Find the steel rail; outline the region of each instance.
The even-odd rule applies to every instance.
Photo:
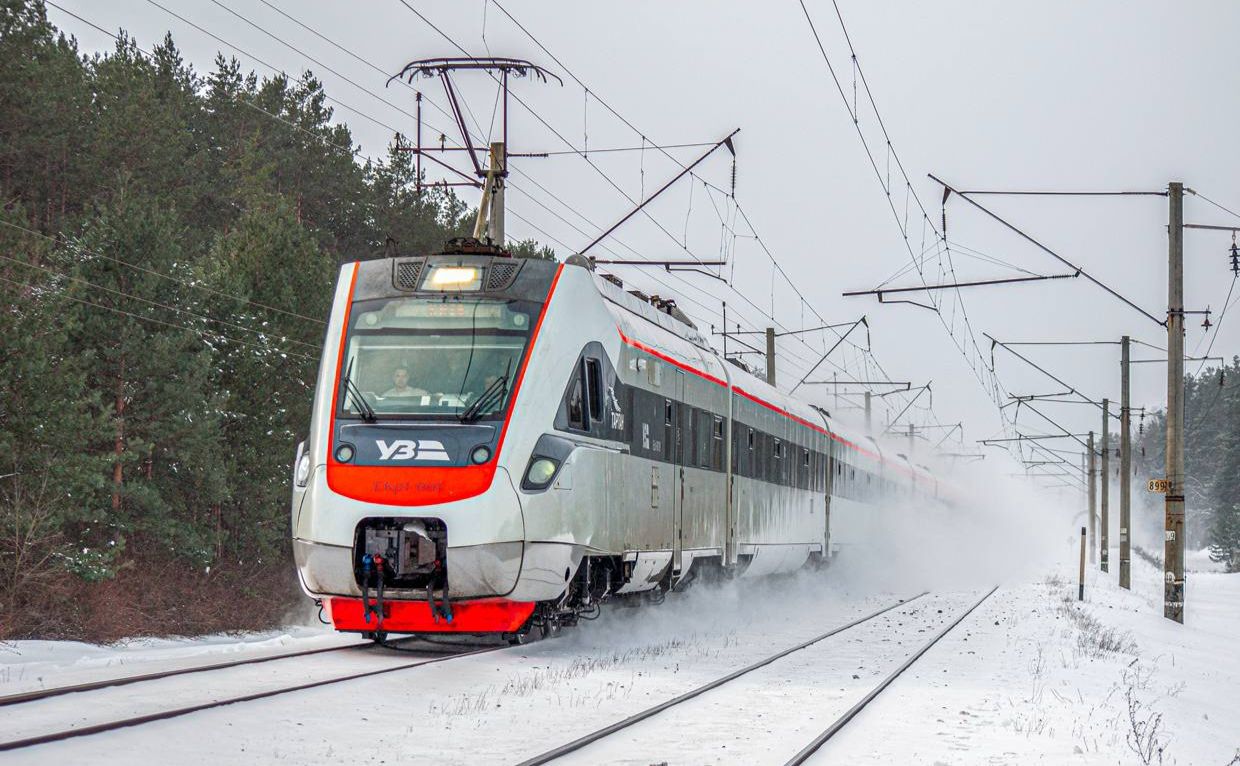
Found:
[[[555,760],[653,716],[665,710],[716,688],[800,650],[873,619],[887,612],[912,602],[926,595],[927,591],[888,606],[817,636],[671,699],[663,702],[569,742],[520,762],[519,766],[538,766]]]
[[[970,614],[997,590],[999,586],[995,586],[974,604],[907,659],[863,698],[845,713],[808,745],[786,762],[785,766],[797,766],[803,763],[809,758],[827,741],[853,720],[855,716],[941,639],[960,624]]]
[[[431,657],[394,666],[259,692],[96,724],[0,743],[0,752],[8,751],[121,729],[152,722],[171,719],[192,713],[238,703],[252,701],[353,680],[395,672],[463,657],[491,652],[510,647],[503,645]]]
[[[217,663],[111,678],[71,685],[53,687],[0,696],[0,707],[34,701],[67,694],[125,685],[193,673],[223,669],[278,660],[338,651],[363,649],[375,646],[371,641],[341,646],[318,648],[259,657],[243,658]]]

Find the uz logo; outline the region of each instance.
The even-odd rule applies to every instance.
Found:
[[[450,459],[442,443],[436,440],[397,440],[391,443],[381,440],[376,440],[376,444],[380,452],[380,459],[384,461],[395,460],[411,460],[449,461]]]

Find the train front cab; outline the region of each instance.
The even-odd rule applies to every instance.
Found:
[[[524,556],[524,522],[517,486],[528,455],[505,454],[516,404],[523,387],[538,387],[524,377],[548,300],[561,269],[556,263],[494,256],[449,254],[422,258],[387,259],[350,264],[342,269],[320,365],[309,438],[299,453],[295,469],[292,515],[294,554],[302,587],[321,602],[336,629],[366,633],[413,632],[511,633],[524,627],[535,607],[532,601],[513,599]]]

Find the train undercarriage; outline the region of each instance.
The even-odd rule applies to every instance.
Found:
[[[556,635],[564,628],[599,617],[604,603],[627,607],[661,604],[669,592],[682,592],[699,583],[721,583],[740,575],[749,563],[746,556],[734,567],[723,566],[721,555],[690,556],[688,569],[676,573],[670,563],[652,577],[642,577],[636,555],[585,555],[559,599],[536,602],[516,602],[500,598],[480,599],[453,599],[447,571],[447,531],[443,522],[432,518],[371,518],[358,525],[354,550],[354,573],[363,597],[325,599],[337,629],[352,630],[381,643],[390,634],[498,638],[517,645]],[[820,567],[826,560],[818,553],[812,554],[806,566]],[[411,599],[411,593],[425,594]]]

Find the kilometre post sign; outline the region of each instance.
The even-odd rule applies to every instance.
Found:
[[[1170,482],[1166,479],[1151,479],[1147,481],[1147,491],[1154,493],[1159,493],[1166,494],[1170,489]]]

